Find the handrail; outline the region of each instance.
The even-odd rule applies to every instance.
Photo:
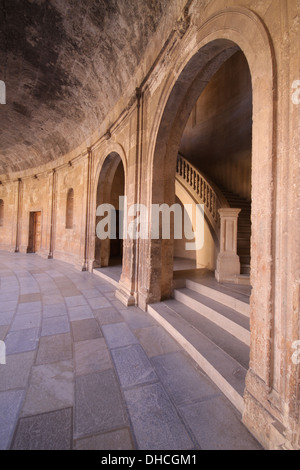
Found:
[[[184,180],[185,183],[190,186],[202,202],[212,218],[217,225],[219,221],[218,218],[218,209],[224,207],[230,207],[226,199],[221,192],[216,189],[218,188],[213,188],[213,185],[207,181],[207,180],[202,173],[180,154],[178,154],[176,172],[179,177]]]

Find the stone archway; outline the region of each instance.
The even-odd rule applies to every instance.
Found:
[[[271,388],[274,370],[273,363],[272,328],[273,313],[273,245],[272,214],[274,197],[273,190],[274,138],[275,116],[274,106],[275,74],[274,59],[268,34],[260,20],[256,15],[246,9],[228,10],[215,15],[196,31],[190,31],[183,40],[182,53],[172,73],[169,77],[161,97],[160,113],[152,128],[153,135],[151,153],[152,189],[151,202],[157,204],[173,204],[175,196],[174,185],[176,161],[180,138],[186,122],[195,101],[213,75],[227,59],[240,49],[244,54],[250,68],[253,96],[252,179],[252,207],[251,278],[252,289],[251,304],[251,358],[245,395],[244,421],[253,432],[258,435],[256,420],[253,416],[253,407],[259,408],[258,412],[267,413],[259,403],[266,401]],[[150,242],[149,255],[151,262],[148,279],[149,303],[170,297],[172,290],[172,240],[162,240],[158,243]],[[159,268],[155,258],[160,258]],[[193,48],[188,48],[188,43],[193,44]]]
[[[97,208],[102,205],[109,205],[114,208],[114,235],[105,239],[101,239],[95,235],[94,267],[106,267],[112,264],[122,264],[122,240],[123,238],[119,231],[119,214],[120,210],[119,203],[119,197],[123,197],[125,193],[125,172],[123,163],[119,154],[115,152],[111,152],[105,159],[100,171],[96,188],[96,206]],[[95,226],[97,231],[97,225],[101,218],[96,216]]]

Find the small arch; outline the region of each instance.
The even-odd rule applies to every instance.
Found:
[[[3,227],[4,223],[4,202],[1,198],[0,200],[0,227]]]
[[[73,188],[70,188],[68,191],[67,195],[66,210],[66,229],[72,229],[73,227],[73,223],[74,203],[74,192]]]

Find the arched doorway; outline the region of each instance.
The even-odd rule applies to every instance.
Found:
[[[121,233],[122,221],[122,213],[123,209],[120,205],[125,193],[125,175],[123,163],[121,157],[116,152],[112,152],[106,158],[102,166],[98,180],[96,196],[96,221],[95,225],[96,229],[95,244],[94,268],[100,268],[111,266],[122,266],[123,246],[123,234]],[[104,236],[100,237],[98,229],[101,223],[105,232]],[[106,211],[111,208],[113,214]],[[99,209],[102,205],[103,210]]]
[[[250,265],[251,207],[251,167],[252,145],[252,85],[248,62],[240,49],[221,65],[218,71],[213,75],[200,95],[196,100],[183,132],[180,143],[176,174],[176,195],[181,188],[190,194],[190,198],[206,205],[206,212],[215,212],[216,223],[213,222],[216,234],[215,240],[205,224],[204,246],[196,252],[196,267],[215,271],[217,256],[220,249],[220,224],[218,208],[228,207],[241,209],[238,220],[237,243],[237,253],[240,263],[240,268],[232,282],[249,283]],[[175,241],[174,252],[174,259],[180,256],[182,267],[193,264],[186,261],[191,258],[191,253],[181,247]]]
[[[241,9],[222,11],[212,17],[200,28],[184,38],[180,59],[174,66],[161,94],[159,112],[152,128],[151,166],[152,180],[151,202],[155,204],[167,204],[171,206],[175,201],[175,188],[176,164],[182,136],[189,117],[197,100],[210,81],[224,63],[237,53],[242,51],[249,66],[252,88],[253,105],[251,189],[252,206],[251,273],[252,292],[250,306],[250,317],[251,333],[246,340],[250,347],[251,360],[247,375],[246,388],[244,392],[239,393],[238,402],[245,423],[252,429],[257,428],[251,412],[251,407],[255,401],[252,397],[257,395],[256,387],[259,381],[260,396],[266,396],[276,382],[275,378],[272,322],[274,317],[273,303],[274,287],[272,283],[272,274],[274,249],[272,213],[274,198],[273,188],[274,168],[274,115],[275,66],[272,49],[267,31],[258,17],[248,10]],[[152,264],[149,269],[147,291],[150,293],[147,300],[149,304],[171,297],[173,289],[173,239],[150,244],[149,252]],[[161,262],[158,268],[157,258]],[[167,317],[168,312],[162,312]]]

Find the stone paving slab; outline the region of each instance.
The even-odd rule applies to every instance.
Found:
[[[111,352],[122,387],[127,388],[159,380],[147,356],[142,348],[139,344],[135,344],[121,348],[111,350]]]
[[[0,312],[0,326],[3,326],[10,325],[14,317],[14,311],[9,311],[7,312]]]
[[[197,400],[201,401],[211,397],[218,396],[220,393],[216,387],[212,385],[210,381],[199,371],[191,360],[182,352],[177,352],[170,354],[154,357],[151,360],[156,372],[170,396],[177,405],[180,405],[193,402]]]
[[[44,305],[43,310],[43,317],[45,318],[61,316],[62,315],[63,316],[67,314],[67,310],[66,306],[64,302],[59,302],[61,303],[56,303]]]
[[[72,346],[72,342],[70,333],[65,333],[63,334],[41,337],[39,342],[39,346],[36,361],[37,365],[53,363],[61,361],[70,359],[73,357]]]
[[[13,441],[12,450],[70,450],[72,446],[72,408],[70,408],[20,419],[18,425]]]
[[[0,392],[0,414],[1,418],[0,435],[0,450],[6,450],[9,446],[14,431],[21,406],[24,396],[24,390],[11,390],[13,391]]]
[[[33,415],[74,406],[74,378],[73,365],[72,361],[63,361],[61,362],[38,366],[34,366],[32,369],[26,397],[21,416]]]
[[[83,320],[75,321],[71,323],[71,327],[74,341],[77,342],[90,340],[99,338],[103,336],[98,323],[96,319],[92,318]]]
[[[129,428],[125,428],[119,430],[101,434],[99,434],[87,438],[79,439],[75,442],[74,449],[79,450],[111,450],[113,449],[117,451],[124,450],[134,450],[134,446]]]
[[[44,318],[42,322],[42,327],[41,336],[47,336],[65,333],[68,333],[70,330],[70,325],[69,320],[67,315],[63,315],[63,316]]]
[[[5,339],[6,351],[7,355],[19,353],[29,351],[34,351],[37,347],[39,339],[39,328],[30,328],[16,331],[12,331],[8,333]]]
[[[56,260],[46,260],[34,255],[5,253],[0,251],[0,338],[6,345],[6,365],[0,365],[0,449],[89,449],[102,450],[164,449],[184,450],[211,447],[257,449],[258,445],[242,424],[241,419],[231,405],[186,355],[180,346],[146,313],[135,307],[126,308],[115,296],[115,288],[99,277],[87,272],[82,273],[66,263]]]
[[[12,324],[10,329],[11,331],[22,330],[32,328],[39,328],[41,323],[41,314],[39,313],[29,313],[25,314],[16,316]]]
[[[128,425],[128,419],[126,409],[124,405],[120,390],[115,376],[113,370],[106,370],[108,371],[99,372],[83,376],[77,377],[75,384],[75,398],[76,402],[75,413],[75,430],[74,434],[76,438],[82,437],[96,433],[113,430],[119,428],[124,427]]]
[[[135,335],[139,341],[148,356],[151,357],[166,354],[180,350],[180,347],[176,341],[160,326],[154,325],[155,326],[146,327],[137,329],[134,331]]]
[[[72,321],[80,320],[88,318],[94,318],[92,311],[88,305],[78,305],[80,306],[70,307],[69,306],[68,311],[71,322]]]
[[[17,315],[25,314],[29,314],[37,312],[40,313],[41,311],[42,305],[41,301],[36,301],[32,302],[27,302],[19,303],[17,309]]]
[[[180,407],[182,415],[191,428],[192,431],[203,450],[259,450],[260,446],[243,425],[240,420],[240,418],[232,407],[225,400],[223,396],[219,396],[200,402]]]
[[[137,338],[134,335],[129,328],[126,323],[120,323],[107,325],[102,326],[102,330],[106,340],[109,348],[117,348],[133,344],[137,344],[138,342]]]
[[[0,391],[6,391],[14,389],[26,389],[29,378],[34,361],[35,356],[34,352],[28,352],[26,353],[17,354],[11,355],[7,355],[6,360],[6,366],[0,365]]]
[[[115,323],[119,323],[123,322],[124,319],[120,314],[117,309],[113,307],[109,307],[109,308],[98,309],[93,311],[94,315],[94,316],[99,322],[101,326],[104,325]]]
[[[107,347],[104,338],[99,338],[75,343],[74,345],[75,365],[75,372],[77,376],[105,370],[112,368],[112,365],[108,348]]]
[[[184,450],[193,449],[195,445],[187,431],[176,410],[160,383],[157,383],[125,391],[124,393],[138,444],[141,450]]]

